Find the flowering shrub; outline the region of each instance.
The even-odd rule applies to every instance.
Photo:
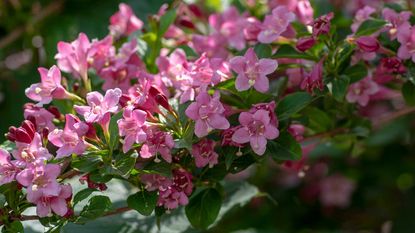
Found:
[[[49,68],[38,68],[40,81],[27,88],[26,95],[32,102],[24,106],[24,120],[20,126],[11,126],[0,151],[0,222],[5,232],[21,232],[21,220],[39,220],[51,232],[57,232],[67,223],[83,224],[98,218],[133,210],[145,216],[154,215],[158,218],[183,210],[193,228],[206,229],[213,225],[234,205],[244,204],[253,197],[262,195],[255,187],[244,183],[232,191],[224,178],[229,174],[241,173],[255,163],[278,163],[303,175],[307,168],[305,164],[310,152],[322,145],[341,144],[345,150],[355,155],[362,153],[369,133],[384,123],[415,110],[405,105],[415,105],[415,27],[411,26],[412,14],[394,3],[380,11],[367,5],[357,10],[348,35],[336,32],[336,14],[330,13],[315,18],[309,0],[297,1],[270,1],[265,5],[247,0],[245,6],[231,6],[222,12],[206,13],[200,5],[174,2],[171,6],[165,5],[144,24],[127,4],[120,4],[119,9],[110,19],[109,35],[101,39],[90,39],[82,33],[72,42],[58,42],[56,64]],[[320,200],[324,205],[346,207],[356,184],[340,174],[334,174],[322,181]],[[125,198],[125,206],[116,208],[104,191],[110,181],[116,179],[128,184],[134,193]],[[75,193],[70,183],[74,181],[86,186]],[[246,193],[242,200],[232,200],[234,192]],[[26,215],[25,210],[36,208],[36,215]],[[88,201],[79,212],[76,208],[82,201]]]

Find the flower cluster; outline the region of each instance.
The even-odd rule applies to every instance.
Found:
[[[79,215],[73,212],[72,189],[65,179],[80,175],[81,183],[98,192],[106,189],[105,183],[114,178],[121,179],[143,192],[157,193],[156,207],[169,211],[187,205],[196,188],[209,191],[220,186],[219,179],[208,176],[210,169],[223,169],[224,175],[245,167],[268,156],[279,162],[302,159],[296,162],[284,162],[283,166],[305,173],[308,153],[318,144],[313,136],[331,136],[331,132],[322,133],[333,126],[356,128],[367,127],[353,121],[343,124],[349,116],[375,116],[380,106],[387,112],[394,112],[401,104],[390,104],[404,100],[396,90],[405,82],[413,82],[406,77],[407,67],[415,61],[415,27],[408,21],[412,13],[385,8],[380,15],[382,19],[374,19],[377,9],[367,6],[357,11],[347,37],[339,40],[332,25],[335,16],[332,12],[313,19],[313,10],[308,0],[294,1],[269,1],[267,13],[255,16],[231,6],[220,13],[213,13],[207,16],[198,5],[181,3],[176,9],[161,8],[158,15],[149,18],[149,28],[133,13],[130,6],[121,3],[118,11],[110,18],[109,35],[101,39],[90,39],[82,33],[72,42],[59,42],[57,46],[56,64],[49,69],[39,68],[41,82],[31,85],[26,91],[26,96],[34,102],[25,105],[23,122],[20,127],[10,127],[7,137],[14,148],[10,151],[0,148],[0,184],[13,184],[18,186],[30,206],[36,206],[38,217],[55,215],[77,222],[84,212]],[[353,183],[341,176],[334,176],[321,184],[324,193],[337,189],[332,196],[323,194],[322,202],[328,205],[346,206],[349,202],[340,192],[351,193],[355,187]],[[326,112],[320,110],[321,106],[332,109]],[[346,184],[337,190],[338,182]]]

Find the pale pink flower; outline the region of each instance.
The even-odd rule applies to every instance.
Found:
[[[54,145],[58,147],[56,158],[61,158],[69,156],[72,154],[81,155],[86,149],[86,143],[83,139],[83,135],[84,137],[88,131],[89,127],[86,123],[80,121],[79,118],[71,114],[66,114],[66,121],[64,130],[56,129],[48,135],[48,140]]]
[[[367,106],[369,102],[371,96],[375,94],[379,91],[379,87],[377,83],[373,81],[370,77],[366,77],[366,78],[359,81],[350,85],[346,97],[347,101],[351,103],[357,103],[361,106]]]
[[[147,138],[146,134],[143,129],[146,118],[147,113],[141,110],[134,110],[130,108],[126,108],[123,114],[123,118],[118,121],[119,132],[120,136],[124,137],[123,148],[124,154],[130,150],[134,143],[140,143],[144,142]]]
[[[228,121],[223,115],[225,111],[224,107],[220,101],[220,94],[216,91],[213,96],[209,95],[206,90],[202,90],[196,98],[196,102],[191,103],[185,112],[186,116],[195,121],[196,121],[195,128],[195,134],[200,138],[206,136],[211,130],[215,129],[219,129],[223,130],[229,128],[230,125]]]
[[[192,36],[193,47],[198,54],[201,54],[206,53],[207,56],[211,58],[213,57],[220,58],[226,58],[229,54],[226,48],[227,41],[226,38],[219,34],[214,34],[206,36],[204,35],[197,35],[197,34]]]
[[[161,189],[167,189],[168,187],[173,185],[173,181],[168,178],[169,177],[162,176],[158,174],[144,174],[140,176],[140,181],[145,185],[145,189],[148,191],[155,191]]]
[[[90,49],[88,51],[88,62],[94,69],[98,71],[108,65],[110,58],[114,57],[115,55],[115,48],[113,45],[113,37],[107,35],[104,39],[100,40],[93,39],[91,43]]]
[[[309,74],[306,74],[300,86],[302,90],[306,90],[311,93],[312,93],[315,88],[319,88],[317,89],[322,90],[324,89],[323,78],[323,66],[324,58],[323,58],[314,66]]]
[[[231,6],[223,12],[219,14],[213,14],[209,16],[209,24],[217,31],[214,33],[219,33],[227,39],[229,45],[234,48],[238,50],[242,50],[245,46],[244,29],[246,25],[246,19],[240,15],[237,8],[233,6]]]
[[[85,82],[87,78],[88,64],[88,52],[91,45],[88,38],[84,33],[80,33],[77,39],[70,43],[64,42],[62,41],[58,42],[57,48],[58,52],[55,56],[58,66],[61,70],[65,72],[72,73],[75,78],[82,78]]]
[[[211,168],[218,163],[218,159],[219,155],[215,152],[214,148],[216,143],[212,140],[205,138],[204,138],[192,146],[192,150],[191,154],[195,159],[196,168],[197,167],[201,168],[207,166],[205,165],[209,165],[209,168]]]
[[[31,99],[38,102],[39,105],[48,104],[54,99],[66,99],[70,98],[70,94],[66,90],[61,84],[61,72],[56,66],[52,66],[49,70],[42,68],[38,68],[41,78],[41,83],[37,83],[33,84],[25,90],[26,96]]]
[[[157,156],[159,152],[161,156],[166,162],[171,163],[172,159],[171,151],[175,144],[174,143],[172,136],[168,133],[160,130],[156,127],[147,127],[145,131],[147,138],[145,142],[142,146],[140,152],[140,156],[143,158],[148,158],[155,157],[155,162],[160,162]]]
[[[295,12],[297,16],[298,20],[304,24],[308,24],[312,22],[313,20],[314,11],[309,0],[298,0],[297,6]]]
[[[157,205],[159,206],[163,206],[164,208],[169,209],[169,210],[178,208],[180,205],[183,206],[187,205],[189,200],[185,193],[181,191],[178,191],[176,187],[175,186],[171,186],[164,190],[159,190],[159,197]]]
[[[2,185],[14,181],[17,173],[21,171],[20,170],[11,159],[9,152],[1,148],[0,149],[0,185]]]
[[[39,133],[35,133],[33,139],[30,143],[24,143],[16,142],[16,148],[12,153],[15,159],[18,160],[20,165],[25,166],[28,164],[33,163],[37,161],[41,161],[48,160],[52,158],[52,156],[48,151],[47,149],[43,147],[42,143],[42,139]]]
[[[294,21],[295,17],[294,13],[290,12],[285,6],[279,6],[274,9],[273,10],[271,15],[266,15],[263,23],[261,32],[258,35],[258,40],[262,43],[271,43],[277,39],[281,34],[282,33],[287,30],[287,28],[292,21]]]
[[[245,26],[243,30],[244,34],[246,40],[251,41],[256,41],[259,33],[261,32],[262,23],[255,17],[247,17],[246,19]]]
[[[34,122],[36,127],[39,132],[44,129],[46,128],[50,130],[54,130],[55,129],[55,125],[53,124],[53,120],[55,117],[52,113],[45,109],[31,104],[26,104],[24,110],[24,117],[25,119],[29,119]]]
[[[60,185],[60,192],[56,195],[44,195],[40,192],[31,192],[31,194],[28,193],[27,198],[29,202],[36,204],[37,207],[36,212],[39,217],[45,217],[50,216],[52,211],[56,214],[63,217],[67,214],[68,210],[68,203],[72,196],[72,190],[71,185],[68,184],[64,185]]]
[[[355,33],[363,22],[371,18],[371,15],[376,12],[376,9],[372,7],[368,6],[363,7],[365,8],[360,9],[356,12],[355,17],[351,26],[352,32]]]
[[[136,31],[141,29],[143,27],[143,23],[134,13],[131,7],[125,3],[121,3],[120,5],[119,3],[119,11],[110,17],[110,24],[109,28],[112,35],[119,36],[128,36],[132,33]]]
[[[253,114],[259,110],[264,110],[268,112],[270,120],[270,124],[271,124],[276,127],[278,127],[278,120],[276,115],[275,112],[276,105],[275,101],[272,101],[268,103],[262,103],[254,104],[249,111],[249,112]]]
[[[231,69],[235,71],[238,75],[236,79],[235,86],[238,91],[242,91],[247,90],[253,86],[257,91],[264,93],[268,91],[269,87],[269,81],[266,75],[273,73],[277,69],[278,65],[277,60],[262,58],[264,59],[259,59],[252,48],[249,48],[244,56],[236,56],[230,60],[230,65]]]
[[[346,207],[350,204],[350,200],[353,192],[355,190],[356,186],[354,182],[348,178],[341,175],[333,175],[323,179],[320,184],[320,200],[323,205],[333,207],[333,206],[340,207]]]
[[[109,122],[111,113],[116,113],[119,109],[118,105],[122,92],[120,89],[116,88],[112,89],[106,91],[105,97],[100,93],[95,91],[88,93],[86,97],[88,106],[81,106],[75,105],[74,107],[78,114],[83,115],[87,123],[92,123],[97,122],[103,125]]]
[[[60,192],[60,186],[56,180],[59,175],[61,171],[61,167],[56,164],[45,164],[41,161],[36,163],[31,164],[18,174],[17,173],[16,179],[20,184],[27,188],[27,193],[28,199],[32,199],[32,197],[41,196],[58,196]]]
[[[397,34],[400,29],[401,26],[406,27],[410,25],[409,20],[412,14],[410,11],[403,11],[399,13],[398,13],[391,9],[387,8],[385,8],[382,12],[383,18],[388,21],[391,25],[386,25],[386,29],[388,30],[389,34],[391,40],[395,40],[397,38]]]
[[[256,113],[242,112],[239,116],[239,121],[243,127],[237,130],[233,135],[232,140],[238,143],[245,143],[250,142],[251,147],[255,153],[259,155],[264,155],[266,148],[267,140],[273,140],[279,136],[279,130],[275,126],[271,124],[271,120],[269,116],[269,112],[261,109],[255,112]]]
[[[400,27],[398,31],[397,38],[401,45],[398,50],[398,57],[404,60],[409,59],[411,58],[414,63],[415,61],[415,27],[411,27],[411,26],[407,24]]]

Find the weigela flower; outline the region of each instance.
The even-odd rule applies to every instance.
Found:
[[[215,129],[219,129],[223,130],[229,128],[230,125],[228,121],[223,115],[225,111],[224,107],[220,101],[220,94],[216,91],[213,96],[209,95],[206,90],[202,90],[196,98],[195,102],[191,103],[185,112],[186,116],[195,121],[196,121],[195,128],[195,134],[200,138],[208,135],[211,130]]]
[[[330,32],[331,22],[334,16],[333,12],[331,12],[329,13],[321,16],[314,20],[312,24],[312,32],[314,37],[321,35],[327,34]]]
[[[119,6],[119,11],[110,17],[110,24],[109,28],[112,35],[119,36],[128,36],[132,33],[136,31],[141,29],[143,27],[143,23],[134,13],[131,7],[125,3],[121,3]]]
[[[154,126],[146,127],[145,132],[147,136],[145,143],[141,146],[140,155],[143,158],[148,158],[155,157],[155,162],[160,162],[157,156],[159,152],[161,156],[166,162],[171,163],[172,161],[171,149],[175,146],[173,138],[170,134],[161,130]]]
[[[215,143],[216,145],[215,141],[205,138],[204,138],[192,146],[192,150],[191,154],[195,159],[196,168],[197,167],[201,168],[206,166],[207,164],[211,168],[218,163],[218,159],[219,155],[214,151]]]
[[[397,36],[398,40],[399,41],[401,45],[399,48],[398,53],[398,57],[404,60],[409,59],[411,58],[414,63],[415,61],[415,27],[412,27],[408,25],[403,25],[405,26],[401,26]]]
[[[298,0],[297,6],[295,12],[297,16],[298,20],[304,24],[308,24],[312,22],[313,20],[314,11],[309,0]]]
[[[190,196],[193,191],[192,174],[184,169],[182,168],[177,169],[173,170],[173,182],[176,187],[181,191],[182,191],[188,196]]]
[[[55,125],[53,123],[53,119],[56,117],[51,112],[41,107],[36,106],[32,104],[26,104],[24,107],[24,118],[26,119],[30,119],[30,121],[34,122],[37,130],[39,132],[46,128],[50,130],[54,130],[55,129]]]
[[[257,111],[260,110],[264,110],[268,112],[270,120],[270,124],[271,124],[276,127],[278,127],[278,121],[277,117],[275,113],[276,104],[275,101],[272,101],[268,103],[262,103],[254,104],[251,108],[249,112],[253,114]]]
[[[244,56],[236,56],[230,60],[230,65],[231,69],[235,71],[238,75],[236,79],[235,86],[238,91],[242,91],[247,90],[253,86],[257,91],[264,93],[268,91],[269,87],[269,81],[266,75],[273,73],[277,69],[278,65],[277,61],[270,59],[259,59],[252,48],[249,48]]]
[[[56,158],[61,158],[69,156],[72,154],[81,155],[86,149],[86,143],[83,139],[83,135],[84,137],[88,131],[89,127],[86,123],[80,121],[79,118],[71,114],[66,114],[66,121],[64,130],[56,129],[48,135],[48,140],[54,145],[58,147]]]
[[[377,39],[373,37],[369,36],[363,36],[356,39],[356,44],[358,45],[359,49],[363,51],[363,52],[367,52],[369,53],[378,51],[380,47],[380,45]]]
[[[225,37],[231,47],[235,48],[238,50],[242,50],[245,46],[244,29],[246,25],[246,19],[240,15],[236,7],[232,6],[227,9],[221,14],[214,14],[210,15],[209,19],[209,23],[216,31],[218,33]]]
[[[367,20],[370,19],[372,14],[376,12],[376,9],[372,7],[368,6],[363,7],[365,8],[360,9],[356,12],[355,17],[351,26],[352,32],[355,33],[362,23]]]
[[[91,45],[88,51],[88,64],[94,68],[95,70],[99,71],[106,66],[108,66],[109,60],[115,56],[116,54],[115,48],[113,45],[113,37],[111,36],[106,36],[105,38],[101,40],[93,39],[91,43]]]
[[[410,11],[403,11],[399,13],[398,13],[391,9],[387,8],[384,8],[382,12],[383,18],[391,24],[387,25],[386,28],[388,30],[389,34],[391,40],[395,40],[397,37],[397,32],[399,31],[401,26],[406,27],[410,25],[409,20],[412,14]]]
[[[1,148],[0,149],[0,185],[2,185],[14,181],[16,176],[19,171],[20,173],[20,169],[16,166],[15,161],[12,161],[9,152]]]
[[[43,147],[42,142],[42,138],[40,134],[39,133],[35,133],[33,138],[31,142],[29,143],[24,143],[16,142],[16,149],[12,153],[15,159],[19,160],[19,166],[25,166],[28,164],[40,161],[48,160],[52,158],[52,156],[47,149]]]
[[[144,174],[140,176],[140,181],[145,185],[145,189],[148,191],[155,191],[161,189],[167,189],[168,187],[173,185],[173,181],[168,178],[169,177],[162,176],[158,174]]]
[[[305,138],[303,136],[305,129],[305,127],[301,124],[292,124],[288,127],[287,131],[297,140],[295,141],[301,141]]]
[[[58,66],[62,71],[66,72],[71,73],[77,78],[82,78],[85,82],[87,78],[88,64],[88,53],[91,45],[88,38],[84,33],[80,33],[77,39],[70,43],[64,42],[62,41],[58,42],[57,48],[58,52],[55,56]]]
[[[38,68],[41,78],[41,83],[37,83],[33,84],[28,88],[27,88],[25,92],[27,97],[33,100],[38,102],[39,105],[48,104],[54,99],[65,99],[70,98],[70,94],[66,90],[61,84],[61,72],[56,66],[52,66],[49,70],[42,68]]]
[[[296,48],[300,51],[304,52],[311,48],[315,45],[316,41],[314,38],[315,37],[303,37],[298,40],[296,44]]]
[[[178,208],[180,205],[184,206],[188,204],[189,200],[185,193],[181,191],[178,191],[176,187],[175,186],[171,186],[164,190],[159,190],[159,197],[157,205],[159,206],[163,206],[165,208],[169,210]]]
[[[28,120],[24,120],[21,125],[21,126],[17,128],[13,126],[9,128],[9,131],[6,136],[8,140],[14,142],[30,144],[32,141],[34,137],[36,132],[36,128],[34,124],[30,121]]]
[[[122,92],[118,87],[114,89],[109,89],[106,93],[104,97],[101,93],[95,91],[88,93],[86,97],[88,106],[81,106],[75,105],[74,107],[78,114],[83,115],[87,123],[92,123],[97,122],[103,125],[107,124],[109,122],[111,113],[116,113],[119,109],[118,105]]]
[[[32,197],[41,196],[58,196],[60,191],[60,186],[56,180],[60,173],[61,169],[59,165],[55,164],[44,164],[42,160],[38,162],[34,163],[27,167],[16,176],[16,180],[22,185],[27,188],[27,194],[29,201]]]
[[[251,147],[256,154],[261,155],[265,153],[266,148],[267,140],[273,140],[279,136],[279,131],[275,126],[271,124],[271,120],[268,111],[262,109],[255,112],[256,113],[242,112],[239,116],[239,121],[243,127],[237,130],[232,136],[232,140],[238,143],[245,143],[250,142]]]
[[[301,88],[302,90],[306,90],[311,93],[312,93],[315,88],[319,88],[317,89],[322,90],[324,89],[323,78],[323,66],[324,58],[323,58],[314,66],[309,74],[306,74],[302,82],[301,83]]]
[[[256,18],[254,17],[247,17],[246,19],[245,26],[243,30],[244,34],[246,40],[251,41],[256,41],[259,33],[261,32],[262,23]]]
[[[119,132],[120,136],[124,137],[123,148],[124,153],[128,152],[132,147],[134,143],[140,143],[144,142],[147,138],[146,134],[143,128],[146,118],[147,113],[141,110],[135,110],[128,108],[124,109],[123,118],[118,121]]]
[[[68,210],[68,203],[72,196],[72,190],[71,185],[67,184],[65,185],[60,185],[60,190],[58,195],[44,195],[40,192],[32,192],[29,196],[28,192],[27,198],[29,202],[36,204],[36,212],[39,217],[45,217],[50,216],[52,211],[56,214],[63,217],[67,214]]]
[[[244,126],[238,125],[240,126],[231,127],[227,129],[222,131],[221,134],[222,138],[221,142],[221,146],[228,146],[226,145],[237,147],[243,147],[244,145],[240,143],[234,142],[232,139],[232,135],[233,137],[234,132],[243,127]]]
[[[366,77],[366,78],[359,81],[350,85],[346,97],[347,101],[351,103],[357,103],[361,106],[367,106],[369,102],[370,98],[370,96],[375,94],[379,91],[379,87],[377,83],[373,81],[370,77]]]
[[[279,6],[274,9],[273,10],[271,15],[266,15],[263,23],[261,32],[258,35],[258,40],[262,43],[271,43],[277,39],[281,34],[282,33],[287,30],[287,28],[291,22],[295,20],[295,15],[286,8],[288,7],[283,6]]]
[[[204,35],[197,35],[197,34],[192,36],[192,41],[195,51],[199,54],[207,53],[205,54],[210,58],[214,57],[217,58],[226,58],[229,54],[226,48],[227,42],[226,38],[219,34],[214,34],[206,36]]]

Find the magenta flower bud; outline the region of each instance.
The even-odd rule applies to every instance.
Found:
[[[313,36],[317,36],[329,33],[331,24],[331,20],[332,20],[334,16],[333,12],[331,12],[326,15],[320,16],[319,18],[315,19],[313,23],[312,22],[313,32]]]
[[[14,127],[10,127],[9,130],[8,134],[6,136],[9,140],[15,142],[19,142],[28,144],[31,143],[34,137],[36,131],[36,127],[35,126],[31,121],[25,119],[19,128]]]
[[[363,36],[356,39],[356,43],[361,50],[365,52],[376,52],[380,47],[380,45],[377,39],[369,36]]]
[[[178,24],[181,26],[191,29],[196,29],[196,28],[193,22],[192,23],[190,19],[182,18],[178,20]]]
[[[300,51],[304,52],[311,48],[315,45],[316,41],[313,37],[305,37],[301,38],[297,41],[296,48]]]
[[[188,7],[189,9],[196,17],[201,18],[203,17],[203,14],[200,8],[195,4],[189,4]]]
[[[48,111],[54,115],[56,119],[60,119],[62,115],[61,114],[58,108],[54,106],[49,106],[51,107],[48,107],[47,111]]]

